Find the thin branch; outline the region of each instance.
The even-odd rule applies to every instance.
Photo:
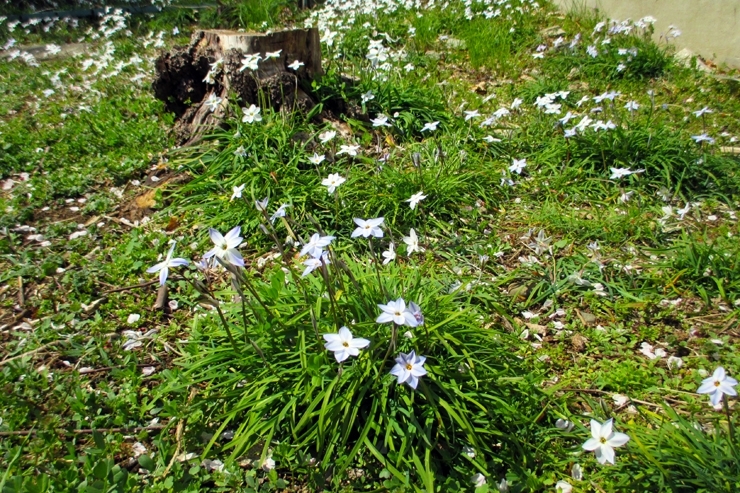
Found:
[[[25,303],[25,299],[24,288],[23,278],[20,276],[17,277],[18,287],[18,300],[20,307],[24,307]]]
[[[59,434],[68,435],[90,434],[95,432],[108,433],[114,433],[135,432],[161,430],[168,426],[164,424],[155,424],[155,425],[132,427],[128,427],[88,429],[78,429],[70,430],[58,429],[53,431]],[[24,430],[0,432],[0,437],[37,435],[40,431],[33,429],[31,430]]]
[[[182,436],[187,419],[188,418],[184,417],[179,420],[176,430],[176,449],[162,476],[162,478],[166,477],[178,456],[182,447]],[[196,394],[198,389],[197,387],[193,387],[188,398],[186,405],[189,405]]]
[[[611,395],[615,392],[610,392],[597,389],[588,389],[566,388],[558,389],[558,391],[563,392],[588,393],[602,395]],[[632,397],[627,396],[630,401],[639,404],[652,407],[659,409],[663,409],[661,405],[649,402],[631,398]]]
[[[3,329],[15,326],[15,325],[23,319],[30,315],[31,315],[31,311],[27,309],[22,310],[19,314],[15,315],[12,321],[8,323],[3,325],[0,329]]]
[[[154,284],[159,283],[159,279],[146,282],[135,285],[128,286],[112,289],[113,290],[104,291],[100,294],[103,296],[114,293],[126,291],[150,286]]]
[[[144,282],[136,285],[132,285],[113,289],[106,291],[100,293],[101,296],[105,296],[109,294],[121,292],[135,289],[147,287],[161,282],[157,279],[150,281]],[[184,280],[185,278],[178,276],[171,276],[167,279],[174,281]]]
[[[128,366],[110,366],[108,367],[104,367],[95,369],[91,369],[83,371],[77,370],[80,374],[86,375],[90,374],[110,371],[116,369],[124,369]],[[157,362],[153,362],[146,364],[138,364],[134,366],[137,368],[142,368],[154,366],[161,366],[161,363]]]
[[[23,358],[23,357],[31,355],[46,349],[63,341],[54,341],[44,345],[32,350],[16,356],[9,358],[4,359],[0,362],[0,366],[15,360]]]

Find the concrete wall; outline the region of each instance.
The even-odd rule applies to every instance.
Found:
[[[720,65],[725,64],[731,67],[740,68],[740,0],[553,0],[565,10],[577,5],[598,8],[604,17],[620,20],[628,19],[636,20],[649,15],[656,18],[655,29],[655,38],[668,31],[668,26],[673,25],[681,31],[682,35],[671,42],[680,50],[686,48],[706,59],[711,60]]]

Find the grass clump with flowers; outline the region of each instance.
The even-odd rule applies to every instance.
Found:
[[[108,10],[100,20],[0,20],[2,41],[0,121],[0,227],[3,413],[0,417],[0,491],[534,491],[736,491],[740,486],[735,400],[740,287],[737,274],[739,105],[733,74],[706,74],[678,62],[666,41],[680,34],[675,27],[653,41],[654,19],[606,20],[586,11],[563,13],[534,1],[412,3],[329,2],[301,12],[284,2],[224,2],[216,9],[170,9],[149,17]],[[311,88],[319,103],[310,113],[280,113],[228,97],[224,125],[192,148],[170,149],[171,116],[150,92],[155,57],[200,26],[271,29],[295,25],[315,26],[321,30],[324,74]],[[82,58],[59,55],[71,40],[87,44]],[[28,45],[46,44],[43,57]]]
[[[257,465],[288,461],[314,469],[313,478],[320,486],[345,479],[348,468],[363,464],[369,477],[388,477],[385,487],[400,487],[414,482],[432,490],[439,482],[452,489],[461,489],[471,468],[486,476],[502,474],[500,456],[516,458],[511,473],[524,480],[539,458],[529,444],[545,430],[537,424],[549,399],[538,389],[517,358],[506,349],[506,337],[481,328],[482,314],[469,304],[468,295],[450,293],[449,286],[426,265],[397,266],[391,246],[383,254],[387,264],[380,268],[381,258],[372,252],[381,248],[383,218],[356,220],[351,242],[365,243],[373,260],[358,258],[332,236],[311,235],[297,255],[309,257],[298,266],[286,252],[265,207],[262,225],[272,234],[284,263],[256,275],[242,268],[244,260],[235,248],[241,243],[238,226],[224,237],[212,229],[213,249],[205,256],[218,262],[201,264],[192,282],[204,301],[214,307],[218,316],[199,317],[188,347],[184,373],[176,377],[171,391],[185,393],[191,385],[206,385],[195,407],[203,415],[203,424],[218,423],[207,449],[217,442],[225,429],[231,429],[229,443],[219,449],[233,460],[252,450]],[[222,305],[215,296],[238,292],[239,302]],[[216,265],[226,267],[231,285],[217,282]],[[277,220],[290,225],[288,213]]]

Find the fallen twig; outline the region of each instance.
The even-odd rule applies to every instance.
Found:
[[[136,285],[132,285],[113,289],[107,291],[103,291],[100,296],[103,296],[114,293],[126,291],[150,286],[159,283],[159,279],[145,282]],[[172,276],[168,279],[175,281],[183,279],[184,278],[176,276]]]
[[[81,374],[87,375],[88,374],[104,372],[110,371],[116,369],[124,369],[128,367],[123,365],[121,366],[113,366],[105,367],[94,369],[87,369],[84,371],[76,370]],[[144,368],[154,366],[161,366],[161,363],[157,362],[145,364],[138,364],[134,366],[137,368]]]
[[[160,430],[168,426],[164,424],[156,424],[147,426],[131,427],[105,428],[96,428],[67,430],[61,429],[53,430],[59,434],[69,435],[88,434],[96,432],[107,433],[115,433],[134,432]],[[30,430],[24,430],[0,432],[0,437],[17,436],[25,436],[38,434],[39,430],[34,429]]]
[[[51,346],[55,345],[63,341],[54,341],[44,345],[32,350],[19,355],[4,359],[0,362],[0,366],[1,366],[14,360],[20,359],[26,356],[28,356],[36,353],[46,349]]]
[[[588,389],[566,388],[558,389],[558,391],[564,392],[587,393],[603,395],[609,395],[616,394],[613,392],[605,391],[598,389]],[[627,396],[631,402],[660,409],[663,407],[661,405],[649,402],[631,398],[632,397]]]
[[[155,302],[154,309],[157,310],[164,311],[167,303],[168,295],[168,291],[167,284],[162,284],[159,289],[157,297]]]
[[[18,287],[18,301],[20,306],[24,308],[25,302],[25,298],[24,289],[23,278],[20,276],[17,277]]]
[[[26,309],[22,310],[19,314],[15,315],[12,321],[8,323],[3,325],[0,329],[3,329],[15,326],[15,325],[23,319],[31,314],[30,310]]]
[[[178,456],[182,447],[182,436],[187,419],[183,418],[179,420],[176,430],[176,449],[162,476],[162,478],[166,477]],[[190,393],[187,401],[187,405],[189,405],[197,392],[197,387],[193,387]]]
[[[101,295],[107,295],[113,293],[121,292],[150,286],[159,282],[159,280],[154,280],[134,285],[117,288],[110,290],[102,292]]]

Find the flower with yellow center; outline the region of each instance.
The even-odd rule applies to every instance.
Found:
[[[728,376],[724,368],[719,366],[714,372],[712,376],[707,378],[702,381],[702,384],[696,392],[700,394],[710,394],[710,402],[714,407],[718,407],[722,400],[724,394],[731,396],[736,396],[737,394],[734,388],[738,382],[733,378]]]
[[[614,448],[622,446],[629,441],[629,437],[625,434],[612,431],[613,420],[609,419],[603,424],[591,419],[591,431],[592,437],[583,444],[583,449],[595,452],[597,460],[602,464],[608,463],[615,464],[615,458]]]
[[[362,338],[354,338],[351,332],[347,327],[343,326],[339,330],[337,334],[324,334],[323,337],[326,341],[325,348],[333,352],[337,362],[341,362],[345,360],[350,356],[359,356],[359,350],[366,347],[370,344],[369,340]]]
[[[420,377],[426,375],[427,373],[423,366],[426,358],[423,356],[419,356],[412,350],[409,354],[401,353],[396,359],[396,364],[389,373],[397,377],[399,384],[407,383],[411,388],[416,389]]]

